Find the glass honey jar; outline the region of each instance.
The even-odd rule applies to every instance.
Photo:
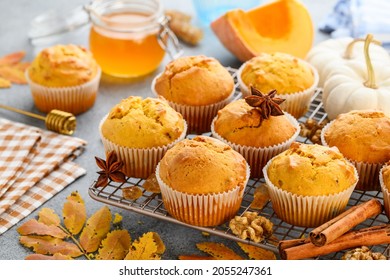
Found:
[[[86,36],[86,43],[104,73],[114,77],[134,78],[146,75],[158,68],[164,58],[165,54],[169,55],[170,59],[174,59],[181,55],[182,49],[175,34],[169,29],[168,20],[164,13],[160,0],[95,0],[84,6],[73,9],[69,12],[63,11],[51,11],[37,17],[32,21],[29,39],[33,45],[42,47],[46,44],[79,42],[81,33],[76,36],[75,29],[79,30],[86,25],[90,26]]]

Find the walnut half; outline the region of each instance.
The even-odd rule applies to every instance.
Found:
[[[382,254],[378,252],[372,252],[367,246],[363,246],[360,248],[356,248],[352,250],[348,251],[342,256],[342,260],[386,260],[387,258]]]
[[[232,233],[243,239],[249,238],[253,241],[257,243],[271,236],[273,232],[273,223],[265,217],[259,216],[257,212],[251,212],[247,211],[241,216],[235,216],[229,223],[229,227],[232,231]]]

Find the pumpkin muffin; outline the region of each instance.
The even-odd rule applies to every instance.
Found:
[[[77,114],[84,112],[92,107],[95,101],[101,74],[101,71],[91,52],[81,46],[70,44],[68,45],[57,45],[43,49],[35,58],[26,72],[26,76],[31,89],[34,102],[38,109],[43,112],[48,112],[53,109],[57,109]]]
[[[225,106],[234,92],[234,81],[228,70],[221,65],[219,61],[214,58],[201,55],[196,56],[191,56],[181,57],[168,63],[163,72],[154,78],[152,85],[152,90],[155,95],[164,97],[174,109],[181,113],[188,123],[190,133],[191,132],[201,133],[209,131],[211,122],[218,110]]]
[[[318,75],[317,70],[305,61],[286,53],[276,52],[274,53],[262,53],[244,63],[238,70],[237,77],[239,85],[244,97],[250,95],[250,87],[254,87],[264,93],[268,93],[272,90],[277,90],[279,96],[287,101],[282,105],[282,109],[294,116],[296,119],[302,116],[307,112],[311,98],[318,84]]]
[[[354,166],[347,160],[343,156],[335,147],[331,148],[320,145],[303,144],[295,142],[291,145],[289,149],[279,154],[270,160],[264,168],[263,172],[270,194],[271,201],[276,214],[283,220],[293,225],[305,227],[315,227],[325,222],[338,215],[345,208],[358,180],[357,172]]]
[[[380,171],[380,178],[379,176],[381,188],[383,195],[384,206],[385,212],[388,218],[390,219],[390,161],[389,163],[383,166]]]
[[[241,204],[244,190],[249,177],[249,167],[244,158],[229,146],[218,140],[207,136],[197,136],[192,139],[186,139],[178,143],[167,152],[160,162],[156,170],[156,176],[161,189],[164,205],[168,212],[175,218],[186,223],[199,226],[215,226],[223,223],[232,218],[237,212]]]
[[[379,170],[386,162],[390,160],[390,117],[386,115],[381,111],[371,110],[355,110],[344,114],[340,114],[337,118],[328,124],[322,131],[321,140],[323,145],[334,146],[338,148],[343,155],[351,161],[357,168],[359,175],[359,182],[356,188],[362,190],[380,190],[379,181]]]
[[[296,119],[287,113],[283,112],[279,115],[270,115],[264,118],[261,108],[249,105],[246,99],[240,99],[230,103],[222,109],[218,111],[218,114],[213,121],[211,130],[214,137],[228,144],[245,157],[251,168],[251,178],[261,178],[263,168],[269,159],[288,148],[292,142],[296,139],[300,131],[300,127]],[[266,98],[262,96],[257,99]]]
[[[138,96],[130,96],[114,106],[111,110],[108,115],[103,118],[100,124],[100,132],[104,147],[107,153],[115,149],[117,156],[124,162],[124,172],[127,176],[132,177],[146,178],[153,173],[158,162],[162,157],[166,151],[176,143],[184,138],[186,134],[186,125],[185,121],[181,115],[168,105],[166,101],[154,98],[149,98],[143,99]]]

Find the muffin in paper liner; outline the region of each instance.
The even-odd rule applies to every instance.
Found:
[[[25,75],[30,88],[33,99],[36,106],[41,112],[48,113],[53,109],[57,109],[77,115],[87,111],[89,109],[94,105],[97,95],[101,74],[101,70],[100,68],[94,78],[86,83],[77,86],[55,87],[49,87],[40,85],[34,82],[29,78],[28,71],[26,71]]]
[[[346,157],[356,168],[359,176],[359,181],[355,188],[356,190],[369,191],[380,191],[379,176],[379,172],[382,167],[384,163],[374,163],[358,162]],[[321,132],[321,141],[322,145],[329,147],[326,141],[325,136],[326,131],[334,121],[334,120],[325,125]]]
[[[162,98],[167,101],[170,106],[178,112],[182,114],[183,118],[186,120],[188,128],[188,133],[192,133],[199,134],[209,132],[210,128],[213,118],[217,115],[218,111],[232,101],[235,90],[234,88],[229,96],[225,99],[219,102],[213,104],[207,105],[194,106],[176,103],[168,100],[162,96],[157,93],[155,89],[155,85],[156,81],[161,74],[161,73],[155,77],[152,82],[151,89],[156,98],[157,97]]]
[[[388,165],[384,165],[381,169],[379,173],[379,179],[381,190],[382,190],[384,207],[385,212],[389,220],[390,220],[390,186],[386,186],[384,182],[383,176],[383,172],[386,167],[388,167]]]
[[[253,147],[236,144],[226,140],[215,131],[214,126],[217,116],[213,120],[211,127],[212,136],[223,142],[227,144],[242,155],[248,163],[250,167],[251,173],[250,178],[263,178],[263,168],[271,158],[284,151],[288,149],[298,136],[300,132],[300,126],[297,120],[292,116],[288,113],[284,112],[287,118],[293,125],[296,129],[296,131],[291,138],[282,143],[275,145],[267,147]]]
[[[125,164],[122,170],[126,176],[130,177],[141,178],[146,178],[155,172],[156,167],[159,162],[168,150],[168,149],[172,147],[177,143],[185,138],[187,131],[187,125],[184,120],[184,128],[182,134],[175,140],[171,143],[167,145],[158,147],[144,148],[135,148],[125,147],[117,144],[105,138],[101,131],[101,128],[104,122],[108,115],[107,113],[100,122],[99,127],[99,131],[102,142],[106,153],[111,151],[115,151],[118,157]]]
[[[298,92],[285,94],[278,92],[274,97],[286,99],[283,103],[279,105],[281,109],[289,113],[293,116],[298,119],[303,116],[309,109],[311,102],[313,96],[317,88],[319,82],[319,78],[318,71],[311,65],[303,60],[299,60],[308,66],[311,70],[313,74],[314,78],[313,85],[305,90]],[[244,62],[237,71],[237,81],[243,97],[249,96],[251,95],[250,88],[242,81],[241,76],[242,71],[246,65]]]
[[[330,220],[335,217],[343,211],[347,205],[349,200],[358,180],[358,175],[355,167],[356,182],[344,191],[335,194],[318,196],[306,196],[294,194],[276,187],[268,178],[267,171],[272,159],[271,159],[263,169],[264,178],[267,185],[273,209],[278,217],[282,220],[292,225],[296,226],[314,228]]]
[[[160,176],[159,169],[160,165],[158,163],[156,170],[156,177],[161,190],[161,193],[164,205],[170,215],[182,222],[197,226],[215,226],[220,225],[234,217],[238,211],[241,205],[245,188],[250,176],[250,168],[247,163],[247,169],[245,182],[242,183],[243,187],[238,186],[231,190],[221,193],[199,194],[192,194],[178,191],[173,189],[163,182]]]

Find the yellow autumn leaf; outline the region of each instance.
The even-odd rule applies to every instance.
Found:
[[[97,250],[101,242],[106,236],[110,229],[111,219],[112,219],[110,209],[106,206],[104,206],[96,212],[87,220],[86,224],[81,233],[79,239],[81,245],[86,252],[93,252]]]
[[[10,88],[12,84],[11,83],[10,81],[1,77],[0,78],[0,88]]]
[[[61,253],[61,254],[73,257],[77,257],[82,255],[82,253],[78,247],[75,244],[64,241],[60,239],[47,236],[21,236],[19,240],[21,244],[28,248],[32,248],[35,253],[41,254],[45,254],[53,255],[56,253]]]
[[[72,260],[72,257],[68,256],[69,255],[64,255],[60,253],[55,253],[55,254],[51,256],[40,254],[31,254],[27,256],[26,256],[25,260]]]
[[[11,53],[4,56],[0,58],[0,66],[9,65],[15,64],[21,61],[25,56],[25,51],[20,51],[12,53]]]
[[[34,219],[31,219],[20,226],[17,230],[20,235],[31,235],[46,236],[50,236],[55,237],[60,239],[64,239],[68,235],[66,233],[56,226],[54,225],[47,225],[38,221]]]
[[[156,253],[161,255],[165,252],[166,248],[161,238],[157,232],[152,232],[153,239],[157,246],[157,250]]]
[[[49,208],[42,208],[40,212],[38,214],[38,221],[47,225],[52,225],[59,226],[61,222],[60,219],[60,217],[55,213],[53,209]]]
[[[87,217],[85,205],[84,201],[81,197],[77,191],[71,193],[67,198],[66,202],[64,203],[63,210],[63,215],[64,223],[65,227],[69,230],[69,232],[75,235],[81,231],[83,227]]]
[[[217,259],[211,256],[207,256],[193,255],[181,255],[180,257],[179,255],[179,260],[215,260]]]
[[[198,249],[210,255],[216,259],[221,260],[242,260],[243,258],[237,254],[231,249],[225,246],[225,245],[221,243],[207,242],[197,243],[196,245]]]
[[[13,83],[20,84],[27,84],[27,80],[26,79],[25,74],[23,71],[12,66],[1,66],[0,69],[0,76],[8,80]]]
[[[237,242],[237,243],[244,252],[248,255],[249,259],[258,260],[276,260],[276,256],[274,252],[255,246],[240,242]]]
[[[148,232],[144,234],[139,238],[139,239],[133,242],[128,253],[125,258],[125,260],[157,260],[161,259],[161,256],[157,253],[158,251],[158,246],[155,241],[153,232]]]
[[[115,230],[109,233],[108,233],[106,238],[102,242],[97,255],[95,259],[106,260],[123,260],[128,253],[131,242],[131,238],[127,230]]]

